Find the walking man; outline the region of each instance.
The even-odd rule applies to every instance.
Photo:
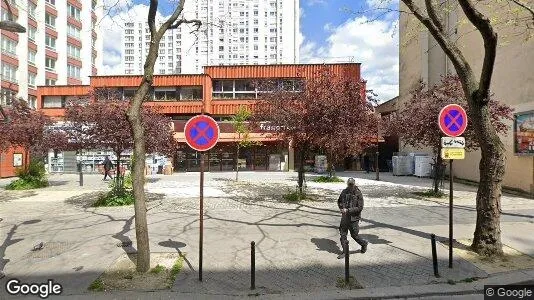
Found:
[[[106,155],[103,163],[104,169],[104,176],[103,181],[106,181],[108,176],[109,176],[110,179],[113,179],[111,175],[109,173],[113,165],[110,159],[109,160],[109,156]]]
[[[356,186],[354,178],[349,178],[347,182],[347,188],[343,190],[338,200],[338,206],[342,215],[341,221],[339,226],[341,246],[342,250],[345,243],[348,245],[347,233],[349,230],[351,236],[361,247],[361,253],[365,253],[367,250],[368,242],[359,236],[359,223],[364,203],[363,197],[361,192]],[[345,254],[343,253],[337,257],[339,258],[343,258]]]

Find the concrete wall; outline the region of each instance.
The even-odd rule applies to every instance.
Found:
[[[519,27],[511,27],[502,25],[496,27],[499,37],[499,43],[491,89],[497,99],[511,106],[517,113],[534,109],[534,73],[532,69],[534,62],[534,42],[525,40],[524,30]],[[400,67],[399,108],[409,97],[409,93],[421,79],[430,84],[438,83],[441,74],[454,74],[454,69],[451,63],[447,61],[441,49],[432,39],[427,32],[411,15],[401,13],[400,28]],[[448,16],[444,16],[448,30],[458,38],[457,43],[467,59],[471,64],[475,74],[480,74],[483,57],[483,44],[479,33],[465,22],[465,17],[459,8],[452,10]],[[534,193],[534,157],[528,156],[516,156],[513,152],[513,125],[510,120],[508,135],[500,137],[506,148],[507,161],[504,182],[505,186]],[[480,151],[475,151],[466,155],[466,159],[455,164],[455,174],[461,178],[478,181],[479,177],[478,165],[480,158]],[[507,11],[490,11],[486,8],[480,7],[485,13],[494,16],[506,17]],[[401,151],[410,151],[403,148],[401,143]],[[402,3],[400,9],[407,9]],[[495,9],[501,6],[494,5]]]

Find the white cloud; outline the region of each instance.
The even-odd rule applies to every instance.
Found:
[[[375,91],[381,101],[386,101],[398,95],[399,54],[398,45],[398,31],[395,21],[379,20],[370,23],[366,17],[358,17],[336,27],[329,28],[331,33],[324,46],[318,47],[315,43],[302,39],[300,50],[300,59],[302,63],[316,63],[349,61],[362,63],[362,76],[367,82],[367,88]]]
[[[131,20],[140,21],[145,22],[148,15],[148,6],[143,4],[133,5],[131,0],[104,0],[104,16],[99,25],[103,35],[103,50],[104,54],[103,59],[103,68],[102,75],[113,75],[122,74],[123,71],[121,65],[121,56],[123,44],[122,37],[122,32],[124,29],[124,23]],[[162,16],[158,14],[156,18],[161,18]]]

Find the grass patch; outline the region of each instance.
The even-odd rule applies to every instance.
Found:
[[[294,191],[288,193],[283,196],[286,201],[291,202],[298,202],[302,200],[306,199],[307,196],[305,192]]]
[[[21,179],[17,179],[9,184],[4,188],[7,190],[28,190],[42,188],[47,187],[49,184],[47,180],[33,180]]]
[[[442,198],[447,195],[442,191],[440,190],[439,189],[437,193],[432,190],[426,190],[428,191],[420,192],[414,192],[413,194],[420,196],[434,198]]]
[[[39,161],[31,161],[29,165],[25,167],[17,169],[16,174],[19,179],[15,180],[5,187],[6,190],[25,190],[36,189],[46,187],[49,185],[48,181],[46,177],[46,171],[43,162]]]
[[[363,289],[363,286],[357,282],[353,276],[349,276],[349,281],[347,282],[346,283],[345,278],[339,277],[337,278],[336,287],[343,289]]]
[[[122,189],[112,190],[100,196],[97,201],[93,205],[93,207],[105,207],[120,206],[133,205],[135,200],[132,190]]]
[[[327,176],[319,176],[314,179],[314,182],[325,183],[331,183],[344,182],[344,180],[336,176],[331,176],[333,177]]]
[[[104,291],[104,286],[102,280],[99,278],[97,279],[91,283],[88,289],[91,291]]]
[[[150,272],[156,274],[158,274],[162,272],[163,271],[165,271],[165,267],[158,264],[157,266],[153,268]]]
[[[171,284],[175,281],[176,277],[182,269],[183,267],[184,256],[180,256],[175,263],[171,269],[170,273],[170,277],[169,279],[171,282]]]

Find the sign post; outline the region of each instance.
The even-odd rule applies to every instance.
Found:
[[[442,137],[441,142],[442,149],[441,152],[441,158],[449,160],[449,210],[449,268],[453,268],[453,179],[454,175],[453,170],[453,159],[464,159],[465,155],[465,138],[458,136],[462,135],[467,127],[467,115],[464,109],[460,106],[456,104],[451,104],[444,107],[440,112],[438,118],[438,123],[441,130],[448,137]]]
[[[200,204],[199,221],[200,225],[199,236],[199,281],[202,281],[203,244],[203,201],[204,195],[203,191],[204,183],[204,159],[205,155],[204,152],[209,150],[217,144],[220,134],[220,129],[216,121],[210,117],[202,114],[191,118],[187,122],[184,129],[185,137],[187,144],[193,149],[200,152]]]

